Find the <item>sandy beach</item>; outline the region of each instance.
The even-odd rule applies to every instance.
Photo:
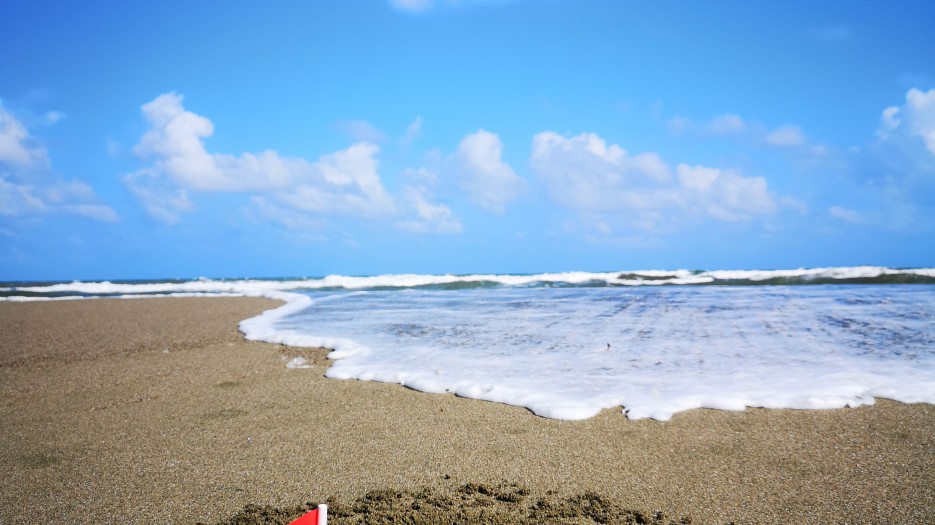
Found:
[[[491,509],[506,503],[518,515],[535,506],[543,523],[594,523],[593,518],[542,511],[588,493],[587,506],[603,502],[612,507],[699,524],[775,524],[800,523],[935,524],[935,406],[879,400],[873,407],[820,411],[749,409],[743,412],[696,410],[676,415],[670,422],[630,421],[617,410],[607,410],[592,419],[574,422],[544,419],[520,408],[444,395],[423,394],[397,385],[326,379],[326,351],[244,341],[236,324],[280,303],[258,298],[154,298],[13,303],[0,303],[0,524],[71,523],[227,523],[248,504],[293,509],[308,502],[330,502],[337,511],[331,522],[336,523],[369,493],[404,499],[412,513],[429,506],[408,504],[410,495],[423,494],[422,500],[479,501]],[[285,362],[301,354],[313,365],[305,369],[288,369]]]

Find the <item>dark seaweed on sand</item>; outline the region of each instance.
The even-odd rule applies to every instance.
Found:
[[[669,519],[661,512],[649,514],[625,508],[616,500],[588,492],[580,495],[562,498],[550,492],[545,497],[531,498],[528,490],[520,485],[503,483],[496,485],[470,483],[449,489],[424,489],[412,491],[382,489],[369,492],[349,505],[329,499],[329,522],[335,525],[350,524],[401,524],[416,525],[457,524],[529,525],[537,524],[676,525],[691,524],[691,519],[686,517],[676,520]],[[310,502],[303,505],[281,508],[269,506],[249,505],[228,520],[220,521],[217,525],[271,525],[286,524],[315,506]]]

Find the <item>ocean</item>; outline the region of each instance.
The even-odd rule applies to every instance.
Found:
[[[267,296],[287,303],[239,324],[247,339],[333,349],[327,377],[397,383],[423,392],[446,393],[524,407],[543,417],[573,420],[590,418],[607,408],[618,408],[631,419],[667,420],[679,412],[695,408],[742,410],[748,407],[819,409],[861,406],[883,397],[904,402],[935,403],[935,269],[896,269],[877,267],[850,267],[787,270],[578,272],[526,275],[384,275],[365,277],[334,276],[294,279],[204,279],[163,281],[0,283],[0,300],[57,300],[100,297],[199,296]],[[297,358],[287,365],[301,369],[303,362]]]

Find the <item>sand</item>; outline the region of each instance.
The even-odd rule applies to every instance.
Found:
[[[352,510],[391,506],[433,520],[488,521],[497,504],[518,516],[538,511],[528,522],[600,523],[602,512],[635,512],[647,518],[660,511],[673,521],[691,518],[693,524],[754,523],[935,523],[935,406],[879,400],[873,407],[820,411],[749,409],[743,412],[696,410],[678,414],[670,422],[630,421],[613,409],[581,422],[545,420],[524,409],[445,395],[423,394],[397,385],[325,379],[325,351],[243,341],[236,323],[279,303],[255,298],[165,298],[0,304],[0,523],[228,523],[249,504],[255,515],[297,511],[307,502],[330,501],[337,511],[331,522],[367,522]],[[457,517],[425,514],[446,505],[470,509],[479,501],[486,511]],[[296,354],[308,357],[311,369],[287,369],[285,362]],[[588,510],[576,515],[560,510],[575,505]]]

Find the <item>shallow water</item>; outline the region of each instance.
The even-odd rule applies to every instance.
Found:
[[[341,293],[308,291],[312,303],[273,324],[273,328],[295,342],[336,347],[336,359],[327,376],[392,382],[429,392],[443,392],[523,406],[544,417],[567,419],[589,418],[605,407],[624,406],[630,418],[669,419],[675,412],[698,407],[741,409],[747,406],[794,408],[827,408],[867,404],[877,395],[902,401],[935,401],[935,285],[826,286],[497,288],[458,290],[402,290]]]

